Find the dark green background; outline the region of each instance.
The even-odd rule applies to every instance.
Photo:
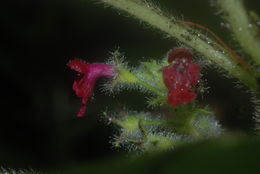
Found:
[[[88,105],[87,115],[83,118],[75,118],[80,106],[80,100],[76,98],[71,88],[75,74],[65,64],[73,58],[81,58],[89,62],[103,62],[109,57],[109,53],[119,46],[121,51],[124,52],[130,65],[137,65],[138,60],[161,59],[172,48],[178,46],[174,40],[164,38],[163,34],[159,31],[152,29],[142,22],[132,19],[127,15],[89,0],[52,0],[43,1],[35,0],[14,0],[0,3],[0,25],[1,37],[0,58],[1,99],[0,134],[0,166],[19,168],[33,168],[43,170],[60,167],[79,162],[86,162],[110,158],[119,154],[119,152],[110,148],[109,137],[114,134],[113,129],[100,120],[100,112],[108,108],[120,108],[126,105],[133,110],[140,110],[145,106],[143,103],[145,95],[135,92],[123,92],[113,98],[102,93],[96,88],[94,98]],[[216,110],[218,117],[228,130],[236,130],[250,132],[252,127],[251,114],[252,110],[248,95],[241,90],[233,88],[232,82],[220,76],[212,69],[205,72],[204,78],[208,80],[209,91],[200,100],[205,103],[210,103]],[[235,49],[239,48],[235,42],[230,40],[229,32],[219,24],[224,21],[215,14],[218,10],[209,6],[208,0],[161,0],[155,2],[168,12],[182,19],[199,23],[211,29],[223,38]],[[260,12],[260,3],[256,0],[246,1],[247,8]]]

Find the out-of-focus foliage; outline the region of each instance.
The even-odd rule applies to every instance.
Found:
[[[232,135],[217,139],[213,139],[208,141],[200,142],[182,147],[174,151],[169,151],[162,154],[145,155],[141,157],[136,156],[129,159],[129,157],[119,157],[109,162],[107,161],[100,161],[90,164],[81,164],[71,168],[64,169],[61,173],[68,174],[75,173],[79,174],[88,173],[119,173],[130,174],[134,173],[136,174],[155,173],[170,174],[175,173],[190,174],[192,173],[197,174],[204,173],[217,174],[221,173],[226,174],[234,173],[238,174],[243,173],[259,173],[260,148],[259,150],[260,143],[260,139],[256,137],[248,137]]]

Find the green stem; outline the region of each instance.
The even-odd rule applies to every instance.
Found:
[[[225,17],[227,21],[230,25],[234,33],[234,35],[236,39],[247,54],[249,54],[252,58],[257,64],[260,64],[260,40],[258,36],[257,38],[257,31],[252,27],[253,25],[249,22],[249,18],[243,4],[243,0],[219,0],[220,7],[224,10]]]
[[[153,98],[148,100],[148,102],[149,106],[150,106],[162,103],[166,103],[167,99],[167,97],[165,96],[163,97]]]
[[[152,86],[148,83],[144,81],[139,78],[133,73],[122,67],[119,67],[118,70],[119,71],[119,75],[117,81],[120,82],[132,84],[135,84],[143,86],[144,88],[149,90],[158,95],[159,96],[163,97],[165,96],[164,92]]]
[[[256,80],[252,75],[242,68],[235,62],[226,54],[221,51],[215,50],[212,46],[212,42],[210,44],[202,38],[208,38],[202,34],[191,32],[189,28],[177,22],[174,22],[174,18],[167,17],[162,14],[159,10],[145,3],[139,1],[133,0],[99,0],[114,7],[127,12],[137,18],[141,20],[146,22],[152,26],[162,31],[171,37],[175,38],[196,50],[215,63],[224,69],[231,75],[239,79],[243,83],[250,88],[256,90],[258,87]],[[215,46],[218,43],[213,43]]]

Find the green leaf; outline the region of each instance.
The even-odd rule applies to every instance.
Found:
[[[75,173],[79,174],[92,173],[103,173],[108,174],[108,173],[139,174],[153,173],[168,174],[176,173],[187,174],[210,174],[251,173],[249,174],[259,173],[260,149],[260,137],[244,137],[233,135],[231,135],[226,137],[218,139],[214,139],[206,141],[202,141],[179,148],[173,151],[169,151],[164,153],[157,153],[153,155],[147,155],[131,158],[128,156],[121,157],[108,161],[100,161],[90,164],[84,164],[65,169],[64,171],[60,171],[59,173],[68,174]]]

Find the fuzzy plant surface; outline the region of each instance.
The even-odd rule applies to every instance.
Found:
[[[0,170],[0,174],[40,174],[40,173],[33,170],[32,169],[28,170],[24,170],[20,169],[21,170],[16,170],[8,168],[8,169],[1,167]]]
[[[158,30],[165,36],[182,43],[182,46],[174,48],[167,53],[166,56],[158,60],[141,61],[137,67],[132,67],[128,66],[127,58],[118,50],[113,51],[109,59],[103,63],[91,63],[80,59],[72,60],[67,64],[69,68],[77,72],[78,76],[73,85],[73,89],[78,97],[83,101],[77,116],[82,117],[88,114],[88,102],[90,102],[97,80],[101,78],[107,79],[101,89],[107,94],[114,95],[130,89],[133,93],[138,91],[147,94],[146,107],[140,112],[127,109],[120,110],[115,108],[116,111],[105,111],[102,115],[108,124],[113,124],[118,131],[118,134],[112,136],[112,144],[114,148],[122,148],[132,152],[156,152],[174,149],[179,146],[200,140],[207,139],[225,134],[225,128],[223,128],[215,117],[215,110],[208,105],[203,104],[198,101],[198,97],[204,90],[204,83],[202,79],[204,68],[218,67],[220,73],[232,80],[236,79],[236,84],[250,93],[254,104],[254,113],[249,113],[255,121],[255,125],[254,129],[257,134],[260,127],[259,100],[259,86],[257,81],[259,77],[260,52],[259,29],[259,16],[253,12],[248,13],[245,9],[242,0],[218,0],[213,2],[218,8],[227,22],[230,24],[230,30],[234,39],[240,45],[247,57],[246,59],[238,54],[232,49],[216,34],[204,26],[190,21],[180,20],[175,17],[165,13],[151,2],[143,0],[97,0],[97,2],[110,6],[141,21]],[[135,99],[138,102],[143,100]]]

